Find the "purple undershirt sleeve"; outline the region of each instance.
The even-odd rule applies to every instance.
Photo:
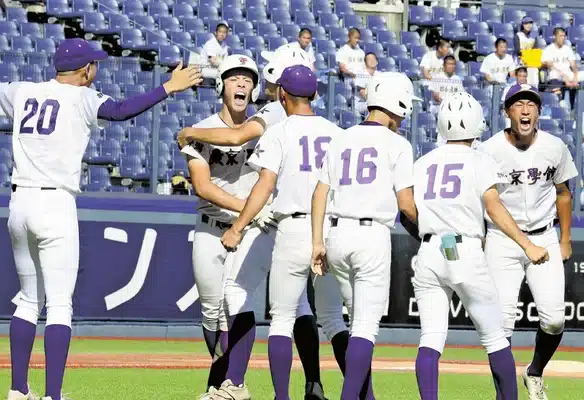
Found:
[[[112,99],[109,99],[102,104],[98,110],[98,118],[107,121],[124,121],[135,117],[167,98],[168,96],[163,86],[160,86],[149,92],[137,95],[121,101],[116,101]]]

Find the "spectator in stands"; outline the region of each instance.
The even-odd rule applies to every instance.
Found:
[[[342,76],[350,78],[354,78],[359,74],[363,73],[364,69],[364,64],[365,52],[359,47],[360,37],[360,31],[356,28],[350,28],[348,36],[348,42],[337,51],[336,56],[336,61],[339,66],[339,69]]]
[[[310,29],[306,28],[302,28],[299,33],[297,41],[289,44],[290,47],[294,47],[299,48],[305,51],[308,55],[309,62],[312,67],[313,71],[316,71],[315,64],[315,54],[312,45],[312,33]]]
[[[448,55],[444,57],[443,64],[443,71],[436,74],[433,77],[430,88],[432,93],[432,103],[430,109],[432,114],[437,115],[439,106],[444,98],[450,94],[465,91],[463,84],[463,79],[459,76],[455,74],[456,70],[456,58],[452,55]]]
[[[514,71],[517,66],[512,56],[506,52],[508,48],[506,39],[502,38],[498,38],[495,42],[495,52],[488,55],[483,61],[480,70],[480,72],[485,74],[486,80],[491,83],[496,83],[503,84],[507,83],[508,76],[514,77],[515,73]]]
[[[203,76],[205,78],[216,79],[217,77],[219,66],[228,55],[228,48],[229,48],[225,42],[229,28],[227,22],[223,21],[217,24],[214,36],[204,44],[200,55],[206,60],[207,64],[202,70]],[[188,64],[191,64],[193,57],[191,57]]]
[[[378,60],[376,54],[372,52],[370,52],[365,55],[365,68],[363,73],[358,75],[355,80],[355,85],[357,92],[355,98],[355,109],[362,114],[365,114],[367,111],[367,93],[366,88],[370,78],[376,74],[377,70]]]
[[[579,70],[576,61],[576,55],[571,47],[565,44],[566,38],[566,32],[564,28],[557,26],[554,30],[554,41],[544,49],[542,56],[542,63],[549,70],[548,83],[553,92],[559,94],[564,97],[566,91],[569,91],[571,104],[573,109],[576,96],[576,91],[579,85]]]
[[[537,29],[533,29],[533,20],[530,16],[525,16],[521,21],[520,26],[518,31],[514,37],[514,42],[515,54],[517,58],[521,57],[521,51],[537,48]]]
[[[451,48],[450,42],[444,39],[440,39],[436,47],[436,50],[431,50],[426,53],[423,57],[420,64],[422,71],[424,79],[428,80],[432,80],[436,76],[444,71],[444,65],[445,57],[450,54]]]

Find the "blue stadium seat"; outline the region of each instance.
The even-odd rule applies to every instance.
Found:
[[[16,23],[12,21],[0,21],[0,34],[3,35],[10,37],[17,36],[19,35],[18,29]]]
[[[22,76],[22,81],[36,82],[40,82],[44,81],[44,77],[42,69],[37,65],[24,65],[21,70]]]
[[[39,38],[43,37],[43,34],[42,34],[40,25],[37,23],[30,23],[26,22],[24,23],[20,23],[20,32],[22,36],[27,36],[31,38]]]
[[[107,16],[111,14],[119,14],[120,11],[120,7],[117,0],[100,0],[97,4],[97,11]]]
[[[35,43],[34,47],[37,53],[45,53],[49,55],[51,55],[55,54],[56,50],[56,45],[53,39],[47,38],[36,38],[34,43]]]
[[[146,13],[144,5],[140,0],[127,0],[123,2],[123,14],[132,17],[140,15],[146,15]]]
[[[59,42],[66,39],[65,38],[64,25],[54,24],[44,24],[45,33],[44,36],[46,38],[50,38],[58,42]]]
[[[173,45],[163,45],[165,46],[160,46],[158,56],[158,60],[161,65],[172,66],[177,66],[181,59],[181,55],[180,50],[177,46]]]
[[[181,28],[179,20],[175,17],[169,16],[165,17],[161,17],[158,19],[159,29],[168,33],[181,31]]]
[[[406,45],[406,47],[416,46],[421,45],[420,38],[418,32],[401,32],[400,37],[400,43]]]
[[[0,64],[0,80],[1,82],[5,82],[18,81],[20,78],[18,72],[18,68],[13,64]]]

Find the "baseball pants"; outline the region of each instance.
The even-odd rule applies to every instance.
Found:
[[[535,302],[542,330],[551,335],[557,335],[563,331],[565,318],[565,274],[558,237],[556,230],[551,228],[540,234],[528,236],[535,245],[547,248],[549,255],[549,261],[539,265],[533,265],[519,246],[500,231],[495,229],[489,229],[486,238],[485,252],[490,270],[494,280],[502,307],[506,336],[511,337],[513,332],[517,315],[517,302],[522,281],[525,276]]]
[[[72,312],[72,298],[76,283],[79,265],[79,233],[75,195],[63,189],[49,189],[18,187],[12,194],[9,206],[8,229],[10,234],[16,267],[21,287],[20,298],[14,316],[36,325],[46,299],[47,318],[46,325],[60,325],[71,326]]]
[[[296,314],[296,309],[306,292],[307,280],[310,274],[312,249],[311,230],[311,219],[309,214],[303,214],[300,218],[288,217],[279,222],[275,240],[269,286],[270,312],[272,320],[270,325],[269,336],[279,336],[292,337]],[[315,305],[318,321],[329,340],[340,332],[346,330],[346,326],[343,320],[341,290],[333,277],[325,276],[314,277]]]
[[[440,235],[432,235],[428,241],[423,241],[417,255],[411,262],[415,274],[413,280],[414,292],[419,311],[421,326],[420,347],[427,347],[442,353],[447,338],[450,303],[454,291],[459,296],[477,331],[481,342],[489,355],[509,346],[504,332],[500,306],[495,285],[491,277],[485,256],[482,250],[482,241],[478,238],[462,237],[461,243],[456,243],[460,259],[455,261],[446,260],[443,254]]]
[[[343,218],[339,218],[332,224],[329,235],[326,241],[327,259],[331,273],[336,277],[341,288],[350,287],[352,299],[347,297],[347,292],[342,290],[344,299],[350,314],[351,325],[350,329],[351,337],[360,337],[374,343],[378,334],[380,320],[385,312],[390,290],[391,258],[391,251],[390,228],[375,221],[370,221],[371,225],[361,225],[360,220]]]

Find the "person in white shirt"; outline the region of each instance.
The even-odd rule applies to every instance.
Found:
[[[365,68],[362,74],[358,75],[355,80],[355,86],[357,90],[355,97],[355,110],[362,114],[365,114],[367,110],[367,86],[371,78],[376,75],[377,71],[378,60],[375,53],[370,52],[365,55]]]
[[[316,71],[315,64],[315,55],[314,50],[312,46],[312,33],[310,29],[306,28],[302,28],[299,33],[297,41],[289,44],[287,46],[295,48],[299,48],[303,50],[307,53],[309,62],[313,71]]]
[[[432,103],[429,111],[435,116],[443,99],[451,94],[465,91],[463,84],[463,79],[459,76],[455,74],[456,68],[456,59],[451,55],[447,55],[443,61],[443,71],[436,74],[432,80],[430,88],[432,92]]]
[[[444,70],[444,57],[450,54],[451,48],[450,42],[444,39],[440,39],[435,50],[431,50],[426,53],[421,60],[420,65],[423,74],[423,78],[428,81],[433,79],[434,76],[438,74]]]
[[[584,80],[584,74],[580,74],[576,60],[576,55],[571,47],[565,44],[566,38],[566,32],[564,28],[560,27],[554,28],[554,42],[545,48],[542,55],[542,63],[549,70],[548,80],[548,84],[557,88],[554,92],[561,93],[561,97],[565,96],[565,92],[569,90],[571,106],[574,106],[579,81]]]
[[[514,71],[516,67],[516,63],[511,55],[507,53],[508,46],[507,41],[503,38],[498,38],[495,42],[495,52],[487,56],[483,61],[480,70],[480,72],[485,74],[485,77],[488,82],[495,83],[506,84],[508,76],[514,77]]]
[[[364,69],[364,64],[365,52],[359,47],[360,35],[360,31],[356,28],[350,28],[348,35],[348,42],[337,51],[336,56],[336,61],[339,66],[340,73],[345,77],[351,78],[355,78],[357,75],[362,73]]]
[[[191,53],[189,60],[189,64],[198,64],[202,62],[205,63],[203,69],[202,68],[203,77],[210,79],[216,79],[218,76],[218,71],[221,64],[228,55],[228,46],[225,42],[229,28],[227,22],[222,21],[217,25],[214,36],[205,43],[202,49],[200,56],[195,53]]]

